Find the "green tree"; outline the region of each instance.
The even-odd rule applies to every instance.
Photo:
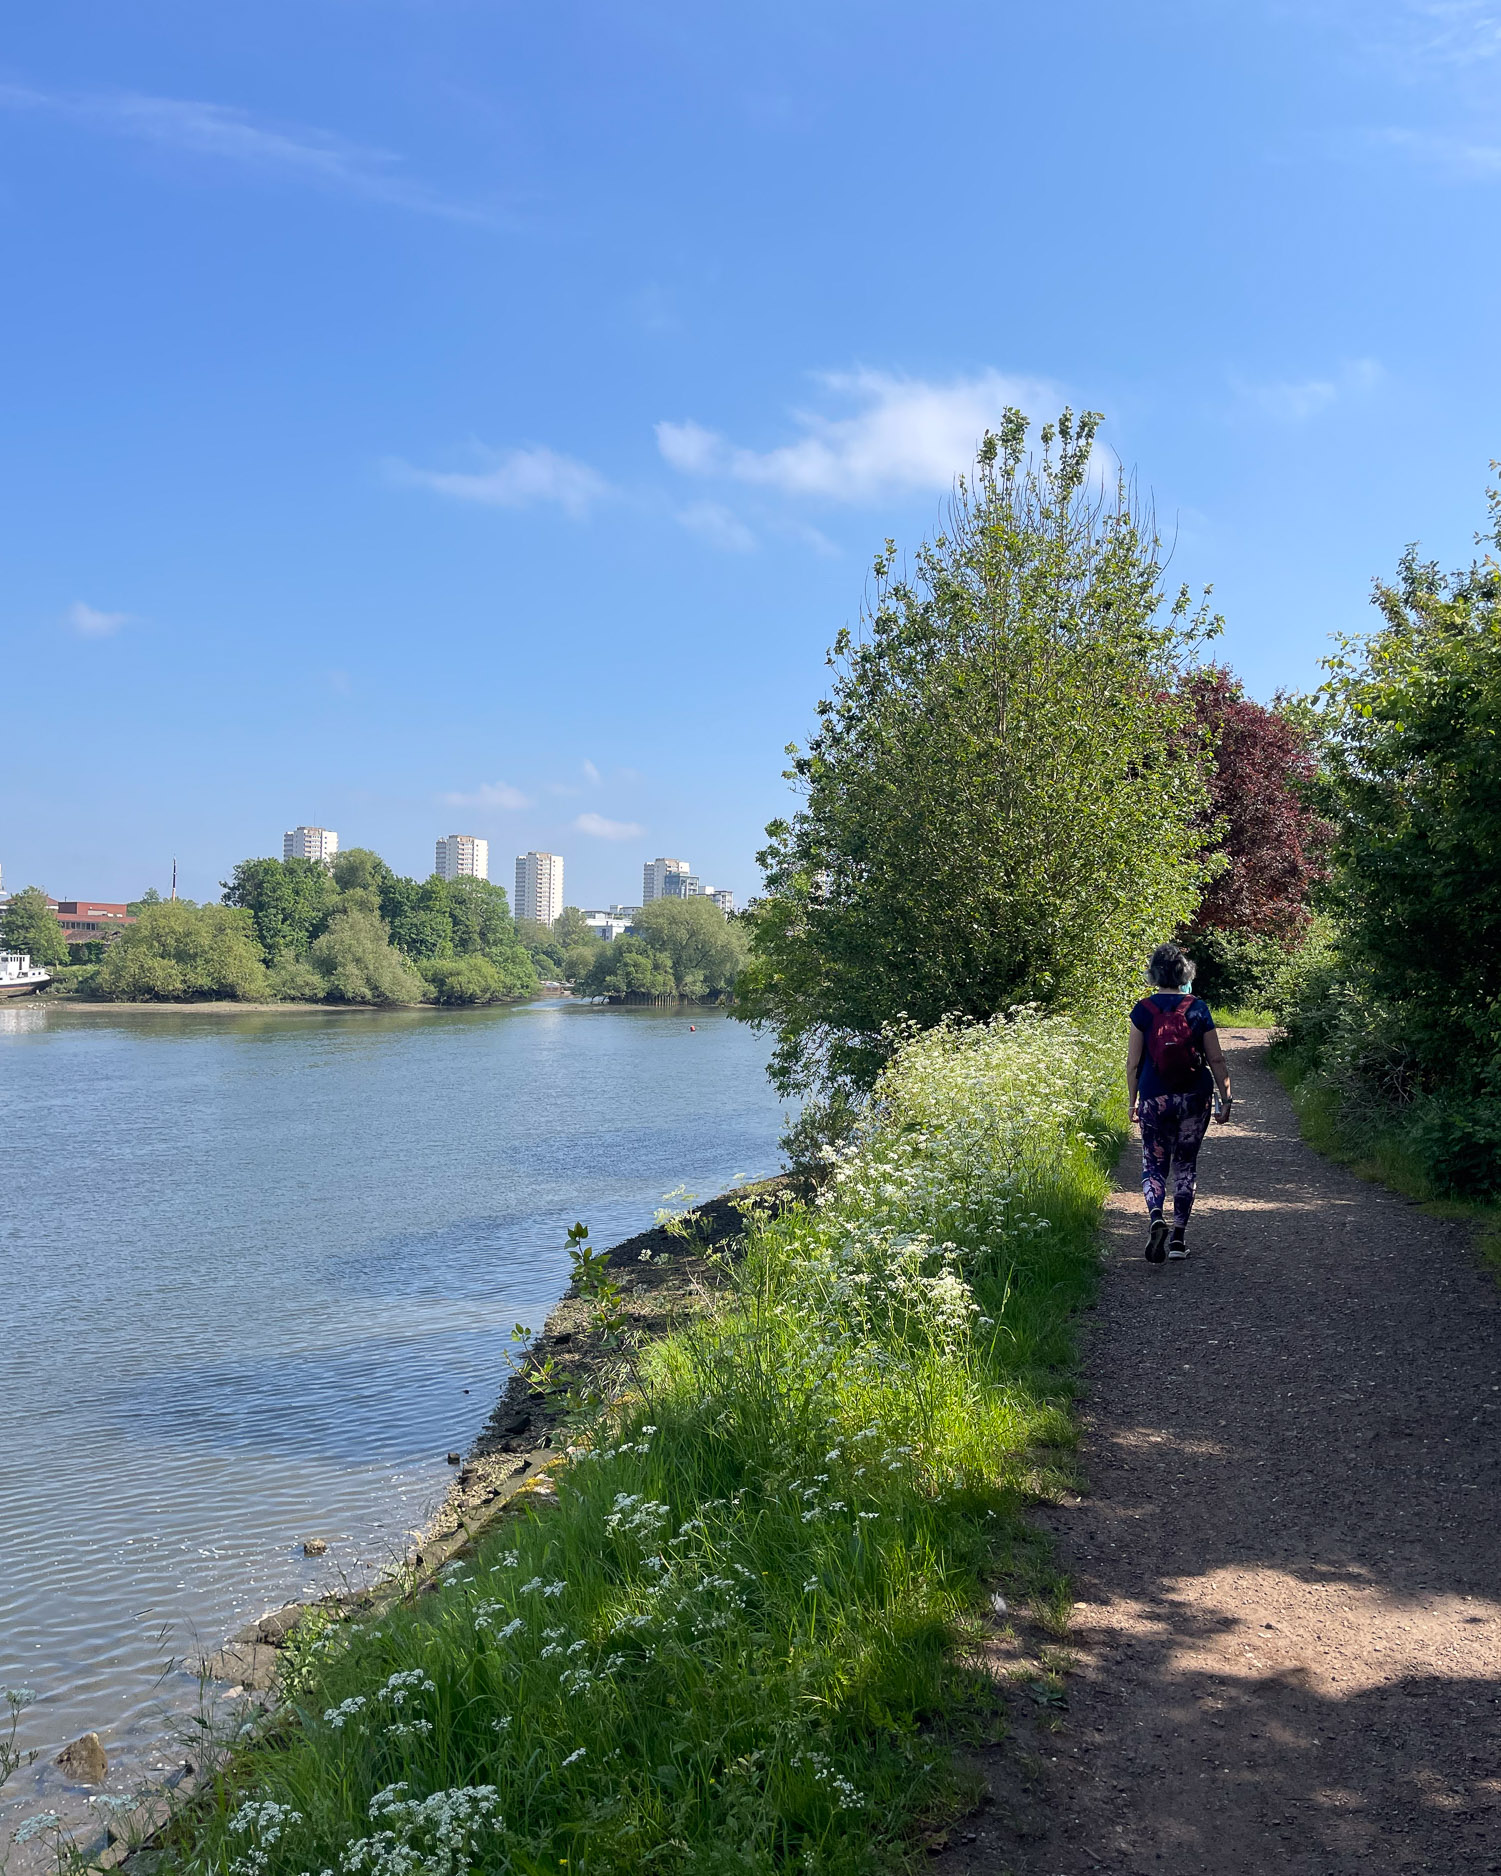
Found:
[[[265,959],[274,964],[283,958],[303,955],[336,906],[340,892],[327,867],[321,862],[300,858],[285,860],[270,857],[244,860],[236,866],[229,881],[221,883],[223,904],[250,911]]]
[[[374,892],[378,898],[397,877],[389,866],[373,850],[355,847],[344,850],[335,856],[330,870],[335,883],[341,892],[362,889]]]
[[[570,948],[593,941],[598,942],[596,936],[586,922],[580,908],[566,905],[558,917],[552,922],[551,935],[555,942],[566,951]]]
[[[1347,640],[1329,667],[1326,750],[1336,810],[1334,903],[1343,929],[1340,947],[1363,994],[1388,1008],[1387,1026],[1410,1056],[1418,1084],[1433,1087],[1489,1075],[1501,1096],[1501,647],[1501,569],[1492,557],[1447,576],[1408,549],[1394,582],[1377,584],[1374,597],[1385,624],[1371,636]],[[1489,543],[1501,548],[1501,493],[1492,492]]]
[[[663,898],[644,906],[633,922],[633,930],[653,950],[668,957],[679,994],[688,997],[723,996],[733,989],[749,953],[748,939],[740,921],[727,919],[710,898]]]
[[[538,987],[537,974],[529,955],[518,934],[504,889],[489,881],[465,877],[448,882],[447,892],[455,955],[462,957],[478,954],[494,967],[504,986],[504,996],[531,996]]]
[[[69,949],[57,916],[51,909],[45,893],[39,887],[29,886],[11,896],[0,915],[0,943],[6,950],[28,953],[34,965],[44,968],[66,965],[69,961]]]
[[[602,947],[586,976],[574,986],[578,994],[587,997],[624,997],[629,995],[672,996],[677,995],[677,981],[670,959],[665,952],[654,950],[641,937],[625,933],[611,943]]]
[[[155,887],[148,887],[138,900],[127,904],[127,912],[133,917],[137,917],[144,906],[158,904],[163,902],[162,895]]]
[[[515,922],[518,935],[540,978],[551,980],[563,979],[566,970],[565,947],[555,940],[549,927],[532,920],[518,918]]]
[[[401,1004],[421,1002],[426,989],[423,980],[390,945],[386,925],[372,912],[358,905],[335,913],[321,936],[312,944],[308,962],[322,981],[326,999],[363,1004]]]
[[[200,907],[182,899],[144,906],[136,922],[111,943],[93,981],[94,994],[113,1000],[172,1001],[215,999],[254,1001],[267,997],[269,986],[252,917],[249,910],[211,904]]]
[[[389,924],[392,945],[413,960],[452,957],[455,951],[453,918],[450,909],[448,884],[435,873],[421,884],[394,876],[381,898],[382,912]]]
[[[433,1000],[440,1004],[466,1005],[485,1004],[506,1000],[514,994],[499,970],[481,953],[476,952],[454,958],[430,960],[417,967],[433,993]]]
[[[778,1031],[772,1073],[781,1090],[867,1088],[888,1054],[888,1026],[903,1016],[925,1027],[950,1013],[980,1018],[1024,1001],[1082,1009],[1120,997],[1139,973],[1142,952],[1192,915],[1203,870],[1193,819],[1204,801],[1203,754],[1173,687],[1182,655],[1216,624],[1182,592],[1165,605],[1158,538],[1125,479],[1101,493],[1090,477],[1096,415],[1044,427],[1040,457],[1026,454],[1027,419],[1013,410],[983,443],[972,481],[961,481],[946,533],[919,548],[911,574],[899,571],[892,542],[875,562],[874,605],[859,636],[840,632],[829,661],[837,675],[806,753],[790,749],[802,804],[790,820],[772,823],[763,860],[769,894],[752,919],[752,958],[737,984],[737,1014]]]

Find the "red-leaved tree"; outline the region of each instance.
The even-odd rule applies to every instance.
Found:
[[[1230,864],[1208,885],[1193,923],[1195,931],[1218,930],[1296,942],[1308,925],[1310,890],[1326,876],[1325,854],[1331,829],[1307,803],[1305,789],[1315,773],[1308,734],[1281,712],[1248,699],[1240,682],[1226,666],[1207,666],[1190,673],[1181,684],[1212,747],[1214,768],[1209,780],[1209,821],[1224,823],[1218,847]]]

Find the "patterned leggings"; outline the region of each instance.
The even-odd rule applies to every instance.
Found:
[[[1173,1175],[1173,1212],[1176,1226],[1186,1227],[1194,1203],[1197,1156],[1210,1119],[1210,1097],[1196,1093],[1163,1095],[1139,1101],[1143,1164],[1143,1192],[1149,1212],[1164,1208],[1169,1166]]]

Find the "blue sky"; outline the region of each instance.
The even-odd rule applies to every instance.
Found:
[[[1176,540],[1173,576],[1213,584],[1229,626],[1223,649],[1257,694],[1313,683],[1330,633],[1366,628],[1368,583],[1414,538],[1445,561],[1467,557],[1500,433],[1501,2],[1368,0],[1363,4],[838,4],[521,6],[496,0],[263,0],[254,8],[205,8],[195,0],[55,0],[12,20],[0,69],[0,236],[5,246],[1,720],[6,758],[0,842],[5,884],[116,898],[166,883],[173,854],[194,897],[302,820],[425,874],[439,832],[486,833],[497,878],[528,845],[564,853],[570,902],[636,897],[643,857],[684,855],[708,881],[751,892],[760,827],[786,803],[781,747],[810,723],[828,641],[858,614],[872,551],[928,533],[979,432],[1006,405],[1095,407]]]

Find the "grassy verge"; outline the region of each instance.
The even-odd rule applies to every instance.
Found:
[[[1096,1283],[1095,1228],[1121,1133],[1107,1055],[1063,1020],[1030,1017],[980,1030],[931,1032],[911,1042],[883,1082],[877,1112],[817,1203],[749,1222],[746,1246],[710,1315],[623,1359],[623,1390],[608,1413],[578,1433],[552,1502],[523,1510],[432,1592],[389,1610],[373,1625],[303,1626],[291,1655],[276,1742],[247,1742],[169,1852],[177,1867],[236,1876],[459,1876],[459,1872],[866,1872],[907,1866],[920,1830],[954,1802],[944,1727],[970,1698],[961,1640],[983,1587],[1000,1577],[1056,1620],[1069,1600],[1019,1515],[1028,1499],[1058,1483],[1075,1435],[1068,1411],[1073,1316]]]
[[[1271,1011],[1248,1006],[1221,1008],[1213,1005],[1216,1025],[1221,1028],[1239,1028],[1272,1029],[1276,1027],[1277,1018]]]
[[[1271,1049],[1271,1065],[1292,1099],[1304,1139],[1319,1152],[1356,1172],[1361,1177],[1384,1185],[1417,1202],[1434,1217],[1466,1221],[1476,1227],[1476,1245],[1483,1260],[1501,1281],[1501,1204],[1453,1198],[1437,1191],[1429,1172],[1408,1141],[1394,1131],[1367,1128],[1356,1133],[1341,1114],[1337,1090],[1323,1080],[1300,1053],[1283,1045]]]

